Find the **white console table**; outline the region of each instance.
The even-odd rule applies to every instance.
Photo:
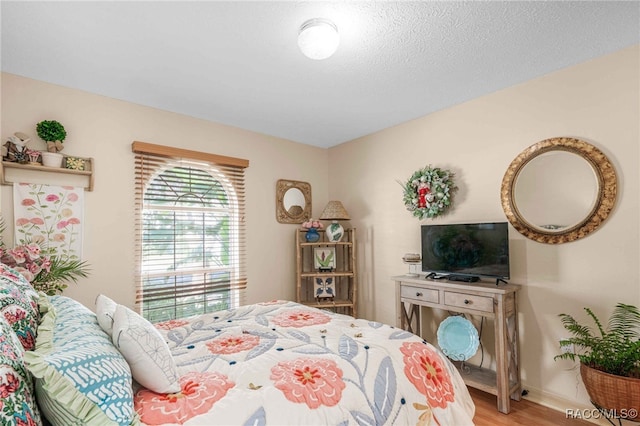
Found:
[[[496,371],[464,364],[470,368],[461,374],[467,385],[496,395],[498,411],[507,414],[510,410],[510,399],[521,400],[521,390],[518,336],[517,297],[518,285],[490,282],[463,283],[429,279],[421,277],[393,276],[396,286],[397,315],[396,322],[398,327],[416,334],[422,336],[422,308],[434,308],[457,313],[465,313],[494,319]]]

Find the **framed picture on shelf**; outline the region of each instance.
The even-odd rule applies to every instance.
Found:
[[[316,277],[315,282],[314,295],[316,299],[333,299],[335,296],[335,286],[334,282],[333,277]]]
[[[315,269],[322,271],[330,271],[336,268],[336,256],[335,247],[314,247],[314,265]]]

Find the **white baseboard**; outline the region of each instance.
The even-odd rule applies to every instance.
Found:
[[[557,395],[527,386],[523,387],[527,389],[528,393],[524,398],[530,401],[538,404],[558,411],[565,414],[569,418],[578,418],[602,426],[612,426],[600,412],[591,405],[580,404]]]

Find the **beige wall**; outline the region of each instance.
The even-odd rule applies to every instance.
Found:
[[[392,324],[395,320],[394,287],[390,277],[408,271],[401,259],[404,253],[420,251],[419,229],[422,223],[450,223],[506,220],[501,207],[499,191],[503,175],[511,161],[525,148],[543,139],[560,136],[576,137],[596,145],[607,155],[617,170],[619,181],[619,198],[614,211],[602,228],[583,240],[555,246],[528,241],[510,226],[512,282],[523,285],[519,296],[522,374],[526,389],[548,402],[553,396],[588,404],[583,386],[576,386],[578,370],[570,370],[571,362],[553,362],[553,356],[558,353],[557,340],[566,336],[557,316],[561,312],[582,316],[582,307],[591,305],[598,314],[607,315],[617,301],[640,305],[639,250],[639,206],[640,46],[631,48],[530,81],[350,142],[330,150],[329,177],[330,198],[342,199],[359,231],[359,263],[362,274],[359,313]],[[415,170],[430,164],[450,169],[456,173],[456,181],[460,189],[456,197],[454,210],[446,217],[420,222],[404,209],[401,185]]]
[[[133,199],[134,164],[131,143],[135,140],[248,159],[251,163],[246,171],[248,275],[249,283],[247,302],[252,303],[276,298],[291,299],[295,298],[294,225],[278,223],[275,218],[275,183],[280,178],[307,181],[312,185],[313,213],[318,217],[327,200],[327,150],[304,145],[210,122],[3,73],[1,89],[1,137],[5,140],[16,131],[23,131],[38,140],[35,130],[36,123],[44,119],[55,119],[63,124],[68,133],[64,153],[95,158],[95,190],[86,193],[85,212],[84,257],[92,267],[91,277],[71,287],[64,293],[93,308],[95,298],[101,291],[121,303],[134,306],[133,274],[134,220]],[[10,186],[2,186],[2,215],[11,223],[12,213],[12,192]],[[55,176],[46,176],[56,185]]]

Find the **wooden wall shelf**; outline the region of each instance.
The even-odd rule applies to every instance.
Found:
[[[85,170],[75,170],[62,167],[58,168],[52,167],[47,167],[42,165],[22,164],[12,162],[2,161],[0,164],[0,183],[4,185],[9,185],[15,182],[15,180],[10,180],[7,178],[5,169],[14,169],[40,173],[60,174],[86,176],[87,178],[87,183],[83,187],[89,191],[93,191],[94,181],[94,163],[93,158],[83,158],[85,161]]]

